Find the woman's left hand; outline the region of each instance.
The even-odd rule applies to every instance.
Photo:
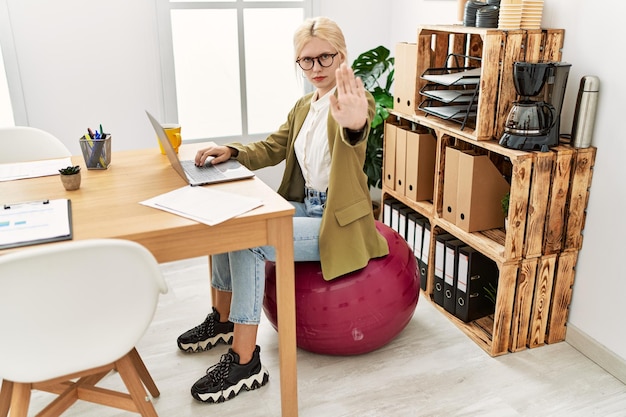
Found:
[[[351,68],[344,63],[336,70],[337,96],[333,95],[330,96],[330,102],[332,114],[335,120],[344,128],[355,131],[364,128],[367,121],[368,109],[368,103],[363,83],[361,79],[355,76]]]

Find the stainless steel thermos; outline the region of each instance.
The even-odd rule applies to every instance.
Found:
[[[591,146],[592,137],[595,121],[598,100],[599,88],[599,78],[595,76],[584,76],[581,79],[574,116],[571,137],[571,142],[574,147],[581,148],[586,148]]]

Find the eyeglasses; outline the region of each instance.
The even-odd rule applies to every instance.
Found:
[[[315,57],[303,57],[295,61],[304,71],[308,71],[313,69],[316,60],[320,66],[325,68],[331,66],[334,61],[334,57],[339,53],[330,54],[326,53]]]

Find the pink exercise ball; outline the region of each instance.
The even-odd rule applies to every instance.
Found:
[[[333,355],[353,355],[367,353],[384,346],[400,333],[410,321],[417,305],[420,288],[420,277],[415,258],[407,243],[396,231],[376,220],[376,228],[387,240],[390,252],[387,256],[371,260],[365,268],[330,281],[324,281],[319,262],[296,262],[295,267],[296,325],[297,346],[310,352]],[[263,305],[264,311],[273,327],[277,330],[275,263],[266,261],[266,285]]]

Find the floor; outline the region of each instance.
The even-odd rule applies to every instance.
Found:
[[[399,336],[383,348],[365,355],[346,357],[325,356],[298,350],[298,389],[299,415],[304,417],[455,416],[557,416],[626,416],[626,386],[564,342],[493,358],[489,356],[425,300],[420,300],[412,320]],[[270,417],[280,416],[280,396],[277,334],[264,316],[257,340],[262,348],[262,360],[270,372],[270,382],[261,389],[244,393],[222,404],[203,404],[191,399],[189,388],[228,348],[224,345],[200,354],[186,354],[178,351],[175,341],[179,333],[201,322],[210,308],[207,257],[161,265],[169,285],[169,293],[162,296],[153,324],[138,345],[138,349],[161,391],[161,396],[153,400],[160,417],[215,416],[237,416]],[[135,414],[78,402],[63,417],[127,417]],[[33,416],[50,394],[34,393],[31,411]],[[112,387],[122,384],[116,374],[106,377],[105,384]]]

